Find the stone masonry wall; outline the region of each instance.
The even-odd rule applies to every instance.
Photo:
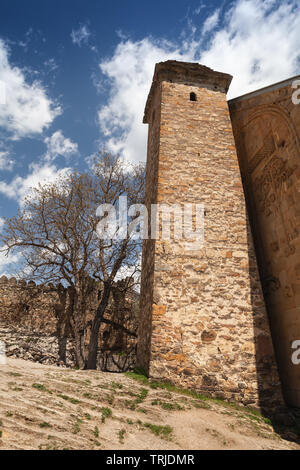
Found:
[[[295,340],[300,340],[300,105],[293,104],[292,99],[293,88],[291,79],[289,83],[282,83],[231,101],[230,110],[233,127],[248,204],[264,292],[269,314],[274,342],[285,398],[288,403],[300,407],[300,366],[292,363],[292,345]]]
[[[181,386],[189,387],[210,395],[265,408],[282,404],[281,390],[258,272],[252,238],[247,216],[239,166],[236,153],[224,87],[212,70],[199,66],[199,83],[195,77],[189,77],[189,68],[197,65],[179,63],[181,70],[177,74],[178,62],[158,64],[168,70],[167,79],[154,78],[154,92],[146,108],[149,123],[148,166],[147,197],[154,201],[168,204],[203,203],[205,207],[205,245],[197,251],[186,250],[185,240],[158,240],[144,243],[142,288],[141,295],[140,329],[137,360],[139,365],[147,370],[150,376],[163,378]],[[153,289],[153,296],[145,292],[144,279]],[[151,340],[144,342],[145,325]],[[198,101],[190,101],[190,93],[195,93]]]
[[[7,279],[4,275],[0,280],[0,322],[10,324],[17,327],[18,326],[28,330],[32,330],[49,334],[54,334],[57,332],[58,324],[56,316],[56,310],[59,311],[60,303],[60,297],[58,293],[58,289],[52,285],[37,285],[33,282],[19,281],[14,278]],[[69,336],[70,331],[61,331],[61,336]],[[62,287],[61,292],[63,296],[64,290]]]
[[[139,320],[137,349],[138,365],[147,372],[149,371],[150,354],[152,330],[152,309],[153,301],[155,248],[155,240],[151,239],[151,227],[150,223],[148,227],[149,231],[148,236],[149,238],[143,241],[141,282],[140,305],[140,315]],[[156,89],[153,99],[153,109],[151,115],[151,124],[149,124],[147,161],[146,168],[146,181],[145,204],[150,215],[152,204],[156,204],[157,199],[158,170],[160,135],[160,123],[161,105],[160,101],[161,97],[159,89]]]
[[[72,300],[71,291],[60,285],[37,285],[33,282],[18,281],[14,278],[7,279],[4,275],[0,280],[0,340],[6,343],[7,354],[26,359],[36,360],[40,362],[62,364],[73,366],[75,362],[72,322]],[[117,363],[133,367],[135,363],[135,350],[136,338],[128,335],[124,331],[104,322],[100,327],[98,364],[101,369],[114,371],[118,370]],[[136,299],[136,294],[124,290],[121,280],[113,288],[109,306],[105,315],[107,319],[123,326],[133,332],[137,329],[138,318],[133,309]],[[87,349],[91,321],[96,307],[101,286],[96,285],[88,300],[88,307],[85,317],[86,326],[84,340]]]

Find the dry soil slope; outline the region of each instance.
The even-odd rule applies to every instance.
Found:
[[[275,433],[272,427],[259,418],[244,411],[240,411],[209,401],[203,401],[165,390],[152,388],[122,374],[108,374],[96,371],[79,371],[43,365],[18,359],[8,359],[7,365],[0,365],[0,449],[151,449],[155,450],[182,449],[300,449],[296,443],[284,439]]]

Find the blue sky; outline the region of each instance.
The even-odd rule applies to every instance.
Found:
[[[14,215],[23,202],[31,187],[40,182],[53,180],[75,166],[82,170],[88,167],[90,157],[103,147],[132,161],[146,161],[147,126],[142,124],[143,110],[151,82],[155,63],[164,60],[173,59],[199,62],[235,76],[228,97],[236,96],[300,73],[300,9],[298,0],[236,0],[232,1],[168,0],[145,2],[133,0],[112,0],[108,2],[100,0],[1,0],[0,11],[0,230],[3,225],[3,218]],[[0,257],[0,273],[7,273],[12,260]],[[5,84],[5,103],[1,96],[1,85]]]

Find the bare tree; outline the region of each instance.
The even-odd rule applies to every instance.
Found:
[[[1,239],[7,255],[11,252],[21,251],[24,261],[26,277],[39,282],[60,282],[71,288],[73,301],[73,325],[77,365],[82,369],[96,369],[96,364],[100,323],[105,320],[104,316],[114,282],[122,270],[127,272],[128,282],[133,284],[140,254],[141,240],[126,233],[124,238],[117,238],[113,232],[103,240],[97,233],[97,225],[100,219],[96,215],[97,208],[103,204],[111,204],[114,208],[118,208],[120,196],[127,196],[129,205],[142,203],[144,199],[144,167],[139,165],[128,166],[121,158],[102,152],[94,162],[91,170],[86,173],[73,172],[52,184],[40,185],[32,191],[32,195],[26,199],[23,207],[15,217],[7,219]],[[102,288],[96,311],[92,323],[87,358],[82,349],[82,338],[85,328],[85,314],[88,297],[96,281],[101,281]],[[117,222],[115,232],[120,228]],[[101,215],[107,215],[107,211]]]

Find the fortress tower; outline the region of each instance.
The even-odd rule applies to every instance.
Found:
[[[178,385],[192,388],[204,393],[264,408],[282,403],[281,392],[267,315],[258,273],[257,263],[245,205],[245,200],[226,97],[232,77],[197,64],[169,61],[156,64],[154,76],[145,111],[144,122],[149,124],[146,188],[146,203],[150,213],[151,204],[203,204],[205,209],[204,230],[204,246],[196,250],[187,249],[185,240],[144,239],[138,352],[138,364],[152,377],[164,378]]]

